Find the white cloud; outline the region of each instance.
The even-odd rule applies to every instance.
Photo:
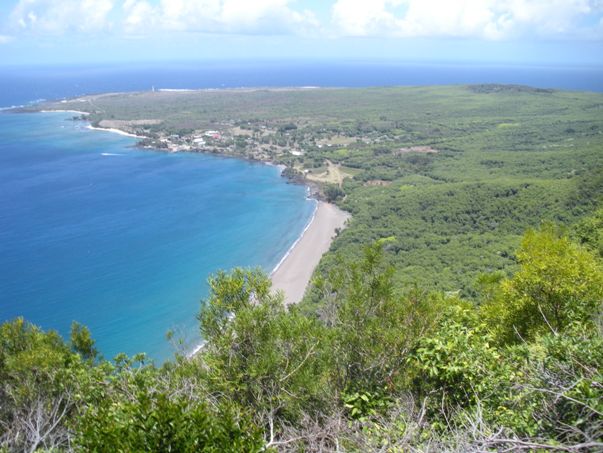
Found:
[[[124,19],[124,27],[127,32],[136,32],[152,28],[155,24],[157,17],[154,8],[145,0],[137,1],[139,0],[126,0],[123,5]]]
[[[180,31],[212,33],[253,34],[291,34],[321,36],[328,34],[338,36],[451,37],[502,39],[528,35],[552,37],[603,37],[603,0],[331,0],[331,22],[321,25],[313,11],[301,8],[302,0],[19,0],[11,14],[12,33],[29,32],[44,34],[59,34],[69,32],[93,32],[111,30],[131,36],[143,36],[160,31],[176,32]]]
[[[302,33],[310,29],[316,29],[320,25],[311,11],[296,11],[289,6],[290,0],[163,0],[155,7],[148,0],[125,0],[123,7],[125,16],[124,23],[126,31],[141,33],[151,31],[157,27],[164,30],[205,32],[210,33],[252,33],[264,34],[287,33]]]
[[[580,22],[586,17],[603,11],[603,2],[599,0],[374,0],[369,3],[363,0],[337,0],[332,8],[332,21],[337,32],[344,35],[355,36],[370,36],[429,37],[438,36],[471,37],[494,39],[510,38],[518,35],[529,34],[551,37],[557,36],[580,35],[586,36],[596,28],[581,27]]]
[[[20,0],[11,13],[12,23],[20,30],[42,33],[59,34],[69,31],[92,32],[105,29],[109,26],[108,16],[115,4],[115,0]]]
[[[0,45],[9,43],[9,42],[13,41],[14,38],[11,36],[4,35],[0,35]]]

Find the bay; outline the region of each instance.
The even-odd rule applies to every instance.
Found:
[[[190,153],[170,154],[133,148],[136,139],[107,132],[86,129],[86,122],[72,121],[70,113],[4,114],[0,115],[0,322],[22,316],[45,329],[54,328],[66,337],[71,322],[75,320],[88,326],[106,358],[121,352],[132,354],[143,351],[160,361],[170,356],[172,348],[164,336],[170,328],[191,348],[199,340],[196,315],[200,307],[200,300],[207,295],[207,276],[219,269],[258,266],[269,272],[292,245],[311,218],[315,203],[307,199],[305,186],[287,184],[276,167],[209,155]]]

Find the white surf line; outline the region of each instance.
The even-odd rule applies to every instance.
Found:
[[[287,251],[285,254],[271,272],[269,275],[271,278],[292,252],[303,237],[314,221],[318,210],[319,202],[315,200],[315,205],[314,210],[312,216],[310,220],[300,235]]]
[[[28,106],[24,105],[14,105],[10,106],[0,107],[0,111],[11,110],[16,109],[25,108]]]
[[[136,138],[147,138],[145,137],[130,133],[117,129],[113,128],[109,128],[95,127],[91,125],[86,126],[86,128],[91,130],[102,131],[110,132],[125,136]]]
[[[270,274],[271,278],[273,275],[292,252],[296,246],[306,233],[314,221],[318,210],[319,202],[316,200],[314,200],[316,204],[311,218],[300,235],[297,239],[291,246],[275,267]],[[186,354],[187,358],[189,359],[193,357],[197,354],[204,348],[207,343],[204,339],[200,344],[193,348],[190,352]],[[235,316],[231,314],[228,319],[231,319]]]
[[[186,356],[189,360],[202,350],[205,346],[207,342],[206,341],[202,341],[201,343],[194,348],[193,349],[193,350],[186,354]]]
[[[91,113],[82,111],[74,110],[70,110],[55,109],[51,110],[41,110],[38,112],[43,113],[75,113],[83,115],[91,115],[89,114]]]

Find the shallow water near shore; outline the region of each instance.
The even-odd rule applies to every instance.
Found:
[[[164,335],[171,328],[192,347],[198,339],[196,315],[200,307],[199,300],[207,295],[206,277],[217,270],[241,266],[260,266],[269,273],[298,237],[312,216],[316,202],[306,199],[306,187],[287,184],[276,167],[202,154],[172,154],[134,149],[135,139],[105,132],[86,129],[87,123],[72,121],[70,113],[0,114],[0,321],[22,316],[46,329],[54,328],[66,337],[72,320],[88,325],[104,357],[111,357],[120,352],[131,354],[143,351],[160,362],[170,356],[172,349]]]

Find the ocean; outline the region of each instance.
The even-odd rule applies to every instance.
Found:
[[[135,139],[108,132],[88,130],[85,123],[71,120],[72,113],[13,114],[0,112],[0,321],[22,316],[45,329],[56,329],[64,336],[68,335],[70,323],[75,320],[88,326],[104,356],[110,358],[121,351],[130,354],[142,352],[159,361],[169,357],[174,350],[164,337],[169,329],[191,349],[199,340],[196,316],[200,308],[200,301],[208,292],[206,277],[220,269],[258,266],[270,273],[312,217],[315,203],[307,199],[305,187],[286,183],[276,167],[233,159],[192,153],[172,154],[135,149]]]
[[[164,335],[171,329],[191,349],[199,340],[196,315],[208,290],[206,279],[213,272],[238,266],[260,266],[269,273],[309,222],[315,205],[302,186],[286,184],[276,167],[200,154],[170,154],[134,149],[136,139],[86,128],[86,123],[72,121],[69,113],[0,114],[0,322],[20,315],[46,329],[56,329],[66,337],[72,320],[88,325],[104,357],[143,352],[161,362],[173,352]],[[486,83],[508,83],[573,90],[603,91],[603,68],[534,67],[416,64],[392,62],[212,62],[194,63],[42,67],[2,67],[0,71],[0,107],[23,105],[43,99],[59,99],[94,93],[168,88],[181,89],[269,86],[338,86],[343,87]]]
[[[603,67],[531,66],[461,64],[426,64],[378,61],[283,61],[243,62],[205,61],[194,63],[173,62],[161,64],[104,65],[100,66],[20,67],[0,66],[0,107],[19,105],[41,99],[58,99],[86,94],[121,91],[142,91],[162,88],[185,89],[255,87],[317,86],[326,87],[350,87],[490,83],[521,84],[544,88],[603,92]]]

